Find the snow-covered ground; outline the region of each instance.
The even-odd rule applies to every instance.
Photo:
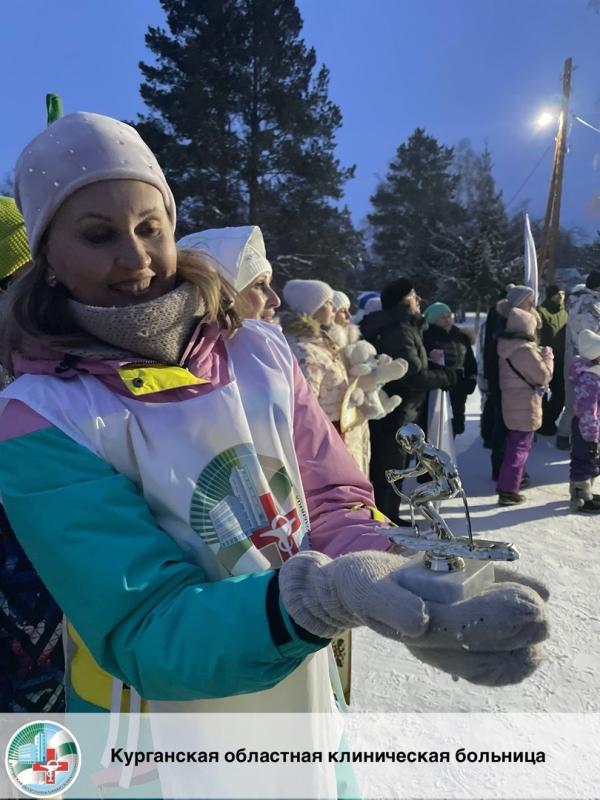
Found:
[[[370,712],[490,712],[600,712],[600,590],[600,518],[571,514],[568,508],[568,454],[555,449],[554,439],[538,437],[527,465],[533,485],[525,491],[527,503],[516,507],[498,508],[490,470],[489,451],[483,449],[479,433],[479,397],[477,393],[469,399],[467,430],[457,441],[458,464],[470,504],[474,531],[482,537],[515,543],[522,557],[512,565],[515,570],[545,581],[551,592],[548,610],[551,623],[550,639],[544,644],[545,662],[534,675],[519,685],[494,689],[474,686],[464,681],[454,682],[451,677],[418,662],[401,646],[362,627],[353,633],[353,692],[351,710]],[[442,509],[455,532],[463,534],[458,503],[451,503]]]

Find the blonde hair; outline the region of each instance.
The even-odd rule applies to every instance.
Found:
[[[49,266],[42,247],[39,255],[35,257],[29,266],[23,268],[4,293],[0,302],[0,363],[13,375],[12,355],[16,351],[25,352],[32,339],[48,347],[59,351],[89,343],[92,337],[77,326],[71,315],[68,302],[70,296],[67,289],[60,284],[51,287],[47,281]],[[242,323],[238,308],[239,301],[236,291],[215,269],[204,255],[195,250],[177,250],[177,274],[180,279],[196,286],[199,300],[205,304],[204,322],[209,323],[217,322],[227,333],[227,337],[232,336]]]

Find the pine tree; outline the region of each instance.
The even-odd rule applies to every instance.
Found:
[[[578,248],[579,252],[579,257],[577,261],[572,263],[571,266],[579,267],[585,274],[591,271],[600,269],[600,231],[597,231],[596,235],[593,241]]]
[[[367,216],[372,229],[372,251],[381,282],[404,276],[411,278],[420,292],[429,299],[438,299],[451,285],[458,266],[461,249],[460,234],[463,212],[455,197],[457,178],[452,171],[453,149],[440,144],[418,127],[407,141],[399,146],[395,158],[391,161],[385,180],[379,185],[371,199],[373,212]]]
[[[519,268],[522,272],[523,232],[522,215],[520,228],[518,253],[510,252],[511,237],[509,223],[501,192],[497,190],[494,179],[492,158],[487,146],[480,155],[475,154],[467,144],[463,151],[463,158],[469,166],[469,172],[461,174],[465,203],[466,216],[464,230],[465,251],[459,284],[461,296],[478,309],[488,306],[514,277]],[[460,162],[456,167],[461,168]]]
[[[259,224],[266,238],[269,256],[284,276],[322,277],[340,287],[347,282],[348,268],[359,260],[362,244],[346,210],[335,205],[342,199],[344,182],[353,176],[354,167],[342,167],[335,157],[335,135],[342,122],[340,109],[328,99],[329,70],[324,66],[316,70],[316,54],[301,38],[302,20],[294,0],[160,0],[167,17],[168,30],[150,27],[145,40],[156,59],[156,65],[140,63],[144,80],[140,93],[150,111],[137,125],[163,165],[178,202],[181,232],[228,225]]]
[[[10,173],[7,173],[4,177],[0,182],[0,195],[14,197],[14,171]]]

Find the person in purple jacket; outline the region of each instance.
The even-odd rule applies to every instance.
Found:
[[[317,404],[278,326],[256,320],[240,321],[231,306],[235,290],[197,253],[175,249],[175,202],[157,160],[134,129],[112,118],[76,112],[56,122],[26,145],[16,167],[16,200],[25,218],[33,263],[8,290],[0,332],[7,365],[16,378],[0,397],[0,495],[17,538],[69,620],[70,651],[68,703],[70,710],[100,711],[121,706],[139,708],[140,695],[154,711],[334,711],[336,706],[330,688],[326,649],[339,632],[363,625],[408,647],[417,658],[448,673],[484,685],[516,684],[540,664],[539,644],[547,635],[542,585],[497,568],[497,581],[481,594],[448,607],[427,601],[403,587],[402,556],[393,552],[369,485]]]
[[[580,355],[575,357],[570,372],[570,379],[574,385],[574,415],[571,428],[570,505],[572,511],[588,514],[600,514],[600,495],[593,493],[593,483],[600,473],[600,334],[585,328],[578,336],[578,348]]]

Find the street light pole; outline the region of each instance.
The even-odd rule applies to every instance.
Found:
[[[569,114],[569,103],[571,87],[572,59],[567,57],[564,65],[562,102],[556,139],[554,157],[548,198],[540,248],[538,256],[538,268],[540,277],[545,273],[546,283],[551,284],[555,282],[556,252],[559,231],[560,213],[564,167],[564,160],[566,152]]]

